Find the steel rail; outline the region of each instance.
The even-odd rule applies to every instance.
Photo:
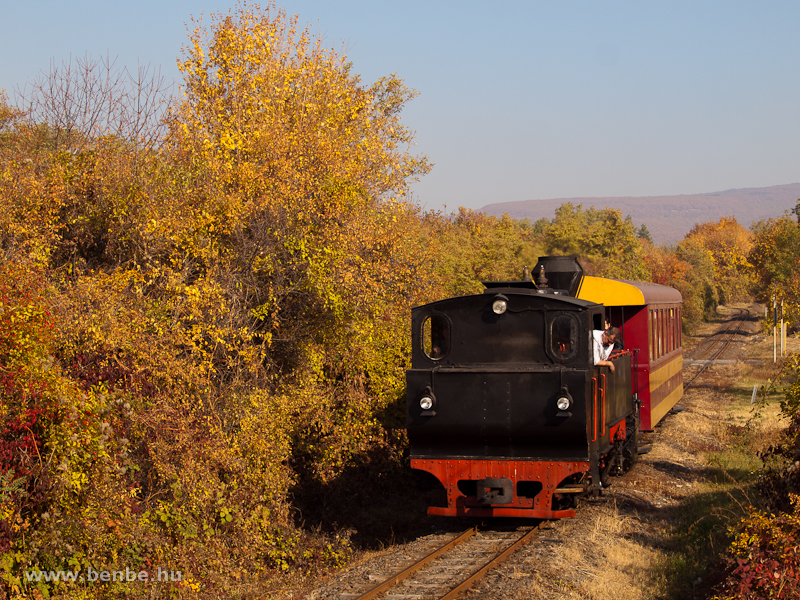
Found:
[[[733,340],[735,335],[741,328],[745,320],[745,316],[749,315],[749,311],[745,309],[737,309],[739,313],[736,321],[731,322],[726,330],[720,333],[720,338],[715,341],[701,356],[705,356],[719,341],[723,339],[725,335],[729,335],[728,339],[716,353],[711,357],[707,363],[700,368],[700,369],[688,383],[683,386],[684,391],[691,386],[698,377],[706,370],[713,360],[722,355]],[[734,325],[736,325],[735,331],[731,331]]]
[[[736,321],[730,321],[727,325],[726,330],[715,334],[716,338],[706,350],[693,360],[700,360],[709,353],[724,336],[730,332],[734,325],[738,325],[735,334],[741,326],[744,309],[740,309],[736,308],[740,311]]]
[[[477,526],[467,530],[454,539],[435,550],[407,568],[384,581],[357,598],[356,600],[371,600],[426,566],[441,555],[447,552],[459,544],[465,541],[477,533]]]
[[[503,562],[520,548],[531,540],[538,531],[538,526],[536,526],[494,558],[483,566],[474,572],[465,580],[445,595],[438,600],[453,600],[462,593],[472,587],[474,583],[482,578],[491,570]]]
[[[473,527],[427,555],[409,567],[383,581],[360,596],[355,600],[372,600],[400,583],[461,543],[464,542],[477,533],[477,527]],[[443,596],[439,597],[439,600],[453,600],[461,594],[469,589],[492,569],[498,566],[531,540],[538,531],[538,524],[528,531],[518,539],[479,568],[475,570],[465,579],[455,587],[451,589]]]

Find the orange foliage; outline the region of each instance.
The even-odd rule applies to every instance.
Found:
[[[683,260],[674,252],[662,247],[658,247],[648,242],[642,241],[642,259],[650,275],[649,281],[658,284],[676,286],[685,281],[692,267],[687,261]]]

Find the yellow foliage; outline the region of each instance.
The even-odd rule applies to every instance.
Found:
[[[401,406],[408,351],[409,308],[430,296],[430,252],[417,211],[405,201],[410,181],[428,171],[427,159],[410,154],[413,135],[400,122],[400,111],[414,96],[395,75],[364,85],[342,54],[327,49],[271,3],[266,10],[245,4],[192,29],[180,67],[185,77],[185,98],[166,115],[169,135],[153,145],[108,132],[78,132],[79,144],[56,143],[64,133],[52,122],[37,123],[0,101],[0,251],[50,268],[56,333],[43,351],[53,365],[57,406],[42,422],[43,471],[52,487],[42,493],[34,537],[18,535],[0,573],[17,586],[19,569],[167,565],[185,569],[186,581],[178,593],[202,594],[204,581],[220,581],[236,560],[251,567],[253,581],[261,568],[288,569],[316,560],[338,562],[348,553],[346,539],[300,552],[301,535],[292,521],[288,489],[305,478],[329,482],[358,459],[377,451],[399,463],[401,448],[391,445],[392,409]],[[0,519],[20,517],[16,505],[1,502]]]
[[[714,281],[720,303],[727,303],[747,298],[752,281],[752,266],[748,259],[753,243],[753,235],[738,223],[734,217],[723,217],[719,222],[698,224],[689,233],[681,244],[679,249],[697,248],[706,254],[714,269]]]

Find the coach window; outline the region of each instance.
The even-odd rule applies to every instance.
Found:
[[[665,354],[671,353],[672,349],[672,313],[673,315],[672,309],[665,309]]]
[[[656,308],[653,312],[654,334],[654,356],[657,360],[660,356],[659,351],[659,339],[660,341],[659,332],[659,326],[658,311]]]
[[[448,354],[450,342],[450,329],[449,322],[445,316],[440,314],[433,314],[424,320],[422,326],[422,350],[427,357],[433,360],[437,360],[442,358]]]
[[[568,313],[558,315],[551,321],[550,328],[550,338],[551,352],[556,360],[565,361],[574,357],[577,351],[579,324],[577,318],[573,315]]]
[[[655,308],[652,313],[652,323],[653,345],[653,352],[652,356],[654,360],[658,358],[658,330],[657,311]]]
[[[663,311],[659,308],[656,312],[657,341],[657,357],[660,358],[663,356]]]
[[[670,309],[670,351],[674,351],[677,347],[677,337],[675,333],[675,317],[676,313],[675,309]]]
[[[651,360],[655,360],[659,357],[657,353],[658,345],[657,312],[654,308],[651,313]]]

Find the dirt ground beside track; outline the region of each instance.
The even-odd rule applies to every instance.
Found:
[[[711,485],[709,468],[717,454],[737,445],[737,433],[752,417],[749,392],[754,384],[764,384],[775,372],[772,360],[772,340],[760,332],[763,309],[751,304],[720,308],[718,320],[703,325],[693,337],[684,337],[684,364],[700,353],[704,342],[741,308],[748,308],[752,314],[722,358],[732,361],[712,366],[686,390],[680,403],[686,410],[666,416],[644,443],[652,443],[652,451],[644,455],[629,473],[615,481],[601,498],[581,503],[575,518],[545,523],[537,540],[528,545],[462,597],[469,598],[538,599],[593,599],[638,600],[648,598],[706,598],[710,587],[702,574],[679,592],[668,580],[670,571],[676,570],[676,525],[689,519],[689,529],[702,527],[714,516],[714,494],[720,493],[720,485]],[[295,594],[295,598],[329,598],[338,580],[356,572],[380,571],[380,565],[389,555],[410,550],[400,545],[365,554],[349,568]],[[756,442],[767,445],[781,426],[774,403],[761,411]],[[800,352],[800,340],[791,337],[788,350]],[[688,382],[696,369],[686,367],[683,382]]]

